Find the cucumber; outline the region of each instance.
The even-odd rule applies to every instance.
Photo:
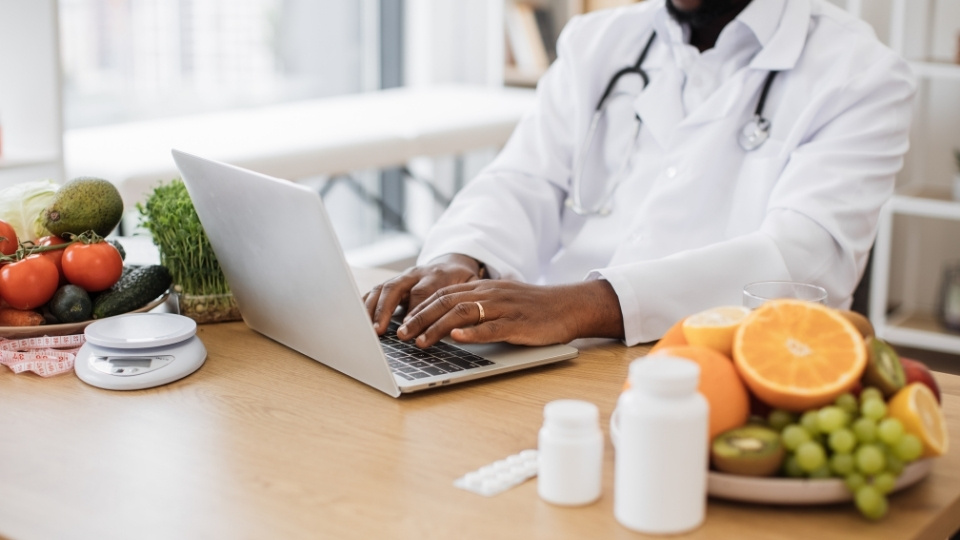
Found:
[[[142,307],[165,292],[171,284],[172,279],[168,270],[160,265],[149,265],[136,268],[122,276],[118,282],[109,289],[98,296],[94,302],[93,311],[93,319],[99,319],[129,312]]]

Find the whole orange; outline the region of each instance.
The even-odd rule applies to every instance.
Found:
[[[711,440],[720,433],[745,424],[749,416],[749,394],[734,366],[732,360],[720,353],[705,346],[683,345],[664,346],[654,354],[671,356],[691,360],[700,366],[699,392],[703,395],[709,404],[709,436]]]
[[[685,319],[681,319],[668,329],[664,335],[653,345],[649,352],[651,354],[669,346],[688,345],[688,344],[683,331],[683,323]]]

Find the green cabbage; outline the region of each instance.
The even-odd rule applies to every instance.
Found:
[[[20,242],[29,240],[35,241],[39,238],[50,234],[43,225],[41,215],[42,211],[52,202],[58,189],[59,185],[50,180],[39,181],[16,184],[0,191],[0,219],[10,224],[14,229]]]

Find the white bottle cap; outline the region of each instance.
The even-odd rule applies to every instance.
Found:
[[[562,399],[548,402],[544,408],[544,416],[545,422],[550,428],[565,432],[578,432],[599,426],[599,410],[595,404],[580,400]]]
[[[652,355],[632,362],[629,369],[629,379],[632,387],[663,396],[675,396],[689,394],[697,390],[700,376],[700,366],[696,363],[687,359],[665,355]]]

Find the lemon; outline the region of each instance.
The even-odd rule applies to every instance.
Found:
[[[948,440],[943,413],[932,391],[924,384],[916,382],[908,385],[897,392],[888,402],[888,415],[899,420],[903,425],[906,432],[914,434],[922,441],[924,449],[922,457],[930,457],[943,455],[948,449]]]
[[[732,356],[733,342],[735,334],[741,323],[751,311],[747,308],[742,306],[719,306],[702,311],[687,317],[682,324],[683,334],[688,344],[708,347],[730,357]]]

